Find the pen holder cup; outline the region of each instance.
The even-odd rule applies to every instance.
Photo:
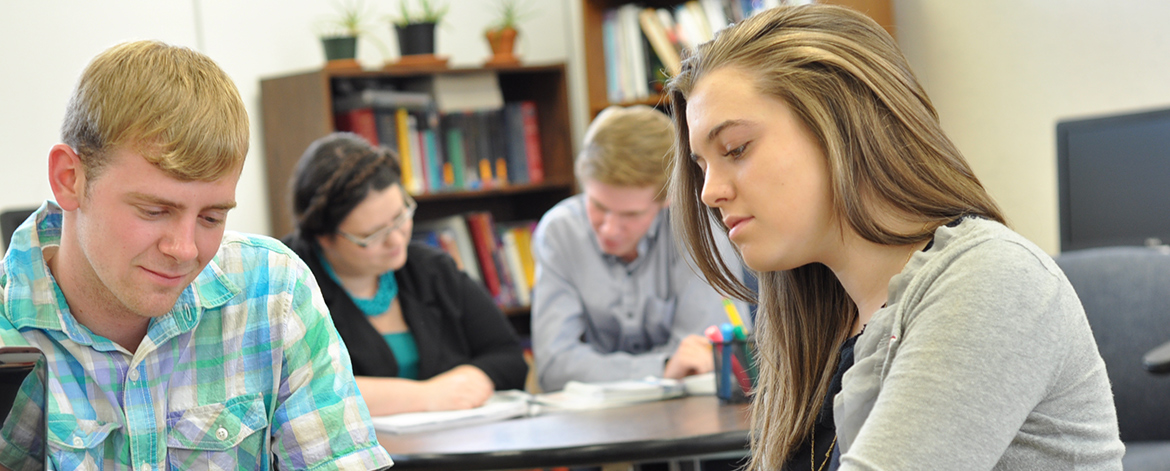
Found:
[[[754,341],[750,336],[748,340],[734,340],[730,342],[713,342],[712,347],[716,388],[716,395],[723,403],[745,403],[750,401],[750,394],[756,383],[758,370],[754,359],[755,347]]]

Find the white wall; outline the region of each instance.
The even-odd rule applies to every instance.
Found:
[[[252,138],[249,156],[236,194],[239,205],[229,218],[228,229],[267,234],[270,227],[265,176],[259,88],[259,79],[322,67],[324,59],[315,30],[341,0],[188,0],[184,1],[114,0],[87,2],[61,0],[39,0],[34,2],[0,1],[0,208],[37,205],[51,195],[46,179],[48,149],[59,141],[59,129],[68,97],[80,72],[94,55],[124,40],[155,39],[192,48],[210,56],[235,80],[251,116]],[[482,30],[494,19],[496,0],[441,0],[452,7],[438,33],[438,54],[450,56],[450,66],[476,66],[490,56]],[[528,0],[535,13],[523,21],[517,51],[526,62],[567,62],[571,37],[565,10],[569,0]],[[397,51],[386,16],[398,10],[398,0],[366,0],[373,34],[385,49],[368,40],[359,44],[359,59],[366,67],[376,68],[395,57],[383,57],[382,51]]]
[[[898,41],[939,112],[945,130],[964,153],[987,188],[1005,210],[1012,227],[1050,253],[1059,252],[1055,127],[1057,120],[1170,106],[1170,2],[1159,0],[990,0],[984,1],[894,0]]]
[[[1005,1],[893,0],[900,44],[940,112],[943,124],[1019,232],[1053,254],[1059,249],[1055,176],[1055,122],[1063,118],[1170,106],[1170,2],[1159,0],[1092,1],[1088,0],[1031,0]],[[0,208],[37,204],[50,195],[44,175],[47,150],[56,142],[65,102],[82,67],[98,52],[122,40],[154,38],[199,49],[218,61],[239,86],[252,118],[252,149],[236,196],[241,205],[228,221],[231,229],[262,233],[269,232],[264,174],[259,79],[319,67],[324,60],[313,27],[332,11],[334,3],[324,0],[190,0],[186,1],[112,0],[93,2],[42,0],[35,2],[0,1]],[[569,62],[574,143],[578,141],[586,119],[579,0],[532,0],[539,13],[523,22],[519,51],[526,60]],[[491,16],[492,0],[448,0],[453,10],[439,33],[439,53],[451,56],[451,65],[475,65],[489,55],[480,33]],[[383,17],[396,9],[398,0],[366,1],[378,22],[373,29],[387,48],[396,48]],[[381,52],[368,41],[361,44],[361,61],[371,67],[382,64]]]

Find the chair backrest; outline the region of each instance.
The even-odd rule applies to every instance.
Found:
[[[2,233],[3,247],[6,250],[11,240],[13,234],[20,224],[24,222],[37,208],[23,208],[11,209],[0,212],[0,233]]]
[[[1170,251],[1143,247],[1105,247],[1063,253],[1055,259],[1073,286],[1083,305],[1111,381],[1117,410],[1122,441],[1170,440],[1170,377],[1150,375],[1142,366],[1142,355],[1170,339]]]

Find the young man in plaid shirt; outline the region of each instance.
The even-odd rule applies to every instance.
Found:
[[[49,180],[56,202],[46,202],[15,234],[0,268],[0,345],[34,345],[46,353],[48,372],[48,458],[55,469],[373,469],[391,465],[390,458],[376,440],[366,406],[354,384],[349,361],[309,269],[277,240],[224,231],[225,218],[235,203],[235,191],[248,146],[248,119],[237,89],[224,72],[206,56],[185,48],[146,41],[121,44],[98,55],[82,74],[68,106],[60,143],[49,151]],[[17,469],[30,448],[27,428],[5,426],[0,445],[0,465]]]

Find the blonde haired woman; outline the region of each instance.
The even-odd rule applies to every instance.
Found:
[[[1075,469],[1119,469],[1122,452],[1108,378],[1077,296],[1054,262],[1040,249],[1006,227],[1000,211],[939,125],[937,114],[891,37],[869,18],[846,8],[816,5],[768,10],[728,29],[692,52],[668,87],[678,134],[671,173],[674,225],[708,279],[720,289],[750,299],[722,258],[713,254],[709,215],[719,220],[747,266],[761,274],[757,339],[763,368],[753,405],[753,469]]]

